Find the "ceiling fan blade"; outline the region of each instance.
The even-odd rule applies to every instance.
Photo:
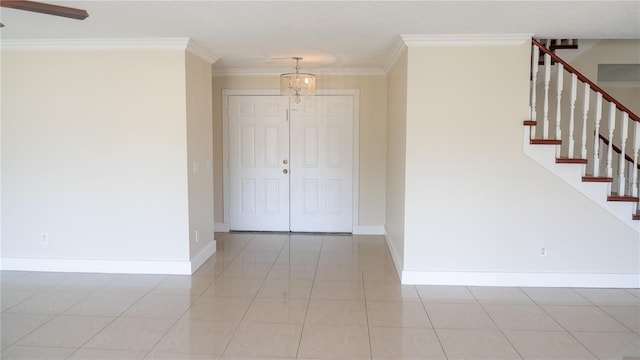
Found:
[[[83,20],[89,16],[86,10],[54,5],[34,1],[18,0],[15,1],[11,0],[0,0],[0,6],[2,7],[11,8],[47,14],[51,15]]]

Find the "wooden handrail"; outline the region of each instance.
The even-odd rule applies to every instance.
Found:
[[[602,134],[598,134],[600,140],[602,140],[605,144],[605,145],[609,146],[610,141],[604,136]],[[614,151],[621,155],[622,155],[622,150],[614,144],[610,145]],[[625,159],[633,164],[634,160],[632,157],[625,153],[624,155]],[[636,165],[640,171],[640,164]]]
[[[610,95],[605,91],[599,87],[585,76],[562,59],[538,41],[536,39],[532,39],[532,43],[542,50],[545,54],[549,54],[554,61],[563,65],[566,70],[573,74],[577,75],[578,79],[585,83],[589,85],[591,89],[602,94],[603,98],[608,101],[615,104],[618,109],[629,114],[629,116],[633,121],[640,122],[640,116],[635,114]]]

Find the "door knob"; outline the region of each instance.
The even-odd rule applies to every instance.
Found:
[[[288,173],[288,170],[287,169],[283,169],[283,173],[286,174]]]
[[[284,159],[283,161],[283,165],[284,163],[285,165],[288,164],[288,160],[286,159]]]

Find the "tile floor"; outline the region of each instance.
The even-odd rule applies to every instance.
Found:
[[[1,355],[4,359],[415,359],[640,359],[640,289],[508,288],[447,286],[409,286],[400,284],[382,236],[344,236],[217,233],[218,252],[192,276],[45,273],[27,272],[1,272]]]

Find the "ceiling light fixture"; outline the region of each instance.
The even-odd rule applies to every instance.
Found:
[[[292,59],[296,61],[295,73],[287,73],[280,75],[280,91],[282,95],[287,95],[294,98],[296,103],[300,103],[300,96],[315,95],[315,75],[308,73],[299,73],[299,61],[303,59],[302,57],[292,57]]]

